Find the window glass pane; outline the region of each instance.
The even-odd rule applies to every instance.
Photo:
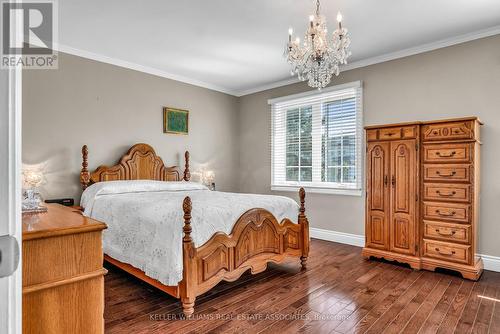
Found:
[[[300,172],[300,181],[309,182],[313,181],[312,180],[312,167],[301,167]]]
[[[312,107],[307,107],[305,108],[301,108],[300,113],[300,148],[301,166],[312,166]]]
[[[287,110],[286,127],[286,166],[299,166],[299,109]],[[287,181],[288,179],[288,170],[287,172]]]
[[[327,161],[328,166],[341,166],[342,164],[342,139],[343,138],[339,137],[328,138],[328,149],[327,153],[328,159],[328,163]]]
[[[291,135],[291,137],[298,138],[299,125],[299,109],[295,109],[293,110],[288,110],[287,113],[286,129],[287,133],[287,140]]]
[[[296,144],[287,144],[286,157],[287,158],[286,165],[289,166],[299,166],[299,145],[298,143]]]
[[[286,171],[286,180],[289,181],[299,181],[299,168],[297,167],[293,167],[291,168],[287,168]]]
[[[327,182],[341,182],[341,178],[340,167],[329,167],[331,168],[327,168]]]
[[[353,167],[343,167],[343,176],[342,174],[343,182],[346,183],[354,183],[355,181],[355,168]]]
[[[343,166],[355,166],[355,137],[354,135],[350,135],[348,136],[344,136],[343,139]]]

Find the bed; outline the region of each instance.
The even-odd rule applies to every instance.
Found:
[[[298,258],[305,269],[309,250],[309,226],[305,211],[305,192],[302,187],[299,191],[300,204],[286,197],[278,196],[228,193],[212,191],[201,185],[190,181],[189,152],[184,152],[185,167],[182,172],[176,167],[166,167],[150,145],[136,143],[113,167],[101,166],[91,173],[88,169],[88,149],[86,145],[81,149],[83,158],[80,180],[83,189],[82,202],[84,214],[108,224],[108,229],[103,237],[104,259],[132,275],[181,300],[184,315],[188,317],[193,314],[196,297],[206,292],[223,280],[234,281],[249,269],[254,275],[265,270],[269,262],[280,263],[290,257]]]

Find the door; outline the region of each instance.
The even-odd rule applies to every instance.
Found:
[[[21,165],[20,139],[21,131],[21,69],[11,70],[1,69],[0,74],[0,333],[21,333],[21,316],[22,294],[20,265],[12,257],[16,252],[16,246],[20,247],[21,233],[21,215],[20,211],[21,191],[20,173]],[[12,273],[17,264],[17,269]]]
[[[416,140],[402,140],[390,142],[391,168],[391,188],[390,192],[391,204],[390,243],[390,251],[411,255],[415,255],[416,223],[415,219],[416,201],[416,172],[417,174],[416,144]]]
[[[389,203],[390,199],[389,194],[389,188],[390,146],[388,142],[378,142],[374,143],[368,143],[367,150],[367,203],[366,246],[372,248],[387,250],[389,249]]]

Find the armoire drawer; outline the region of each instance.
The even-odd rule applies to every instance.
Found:
[[[434,141],[455,140],[474,139],[474,120],[468,120],[467,121],[449,122],[423,125],[422,130],[422,137],[423,141]]]
[[[470,204],[447,203],[429,202],[424,202],[424,219],[435,220],[440,220],[456,222],[463,223],[470,223]]]
[[[431,183],[424,183],[424,187],[423,196],[424,200],[439,201],[446,201],[467,202],[467,203],[471,201],[471,197],[470,193],[471,189],[471,186],[467,184],[463,184]]]
[[[470,165],[466,164],[442,164],[438,165],[432,164],[424,164],[424,169],[423,173],[424,177],[424,181],[442,181],[465,182],[470,182]]]
[[[368,129],[366,133],[367,139],[368,141],[383,140],[411,139],[416,138],[418,130],[417,126],[405,126],[401,127],[395,127],[376,129]]]
[[[430,144],[424,145],[423,150],[423,157],[424,163],[467,163],[472,161],[472,148],[471,144],[465,143],[454,143],[452,144]]]
[[[427,238],[443,240],[448,241],[465,243],[470,244],[471,238],[470,240],[471,225],[459,224],[446,223],[438,222],[424,221],[424,237]]]
[[[437,241],[429,240],[424,239],[424,256],[450,261],[462,263],[470,263],[470,246]]]

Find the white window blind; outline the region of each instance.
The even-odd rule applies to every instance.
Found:
[[[360,81],[353,83],[332,87],[319,91],[305,93],[269,100],[272,112],[271,148],[272,158],[272,180],[271,189],[276,190],[294,190],[298,187],[305,187],[312,191],[338,193],[355,194],[360,195],[362,186],[362,99],[362,87]]]

